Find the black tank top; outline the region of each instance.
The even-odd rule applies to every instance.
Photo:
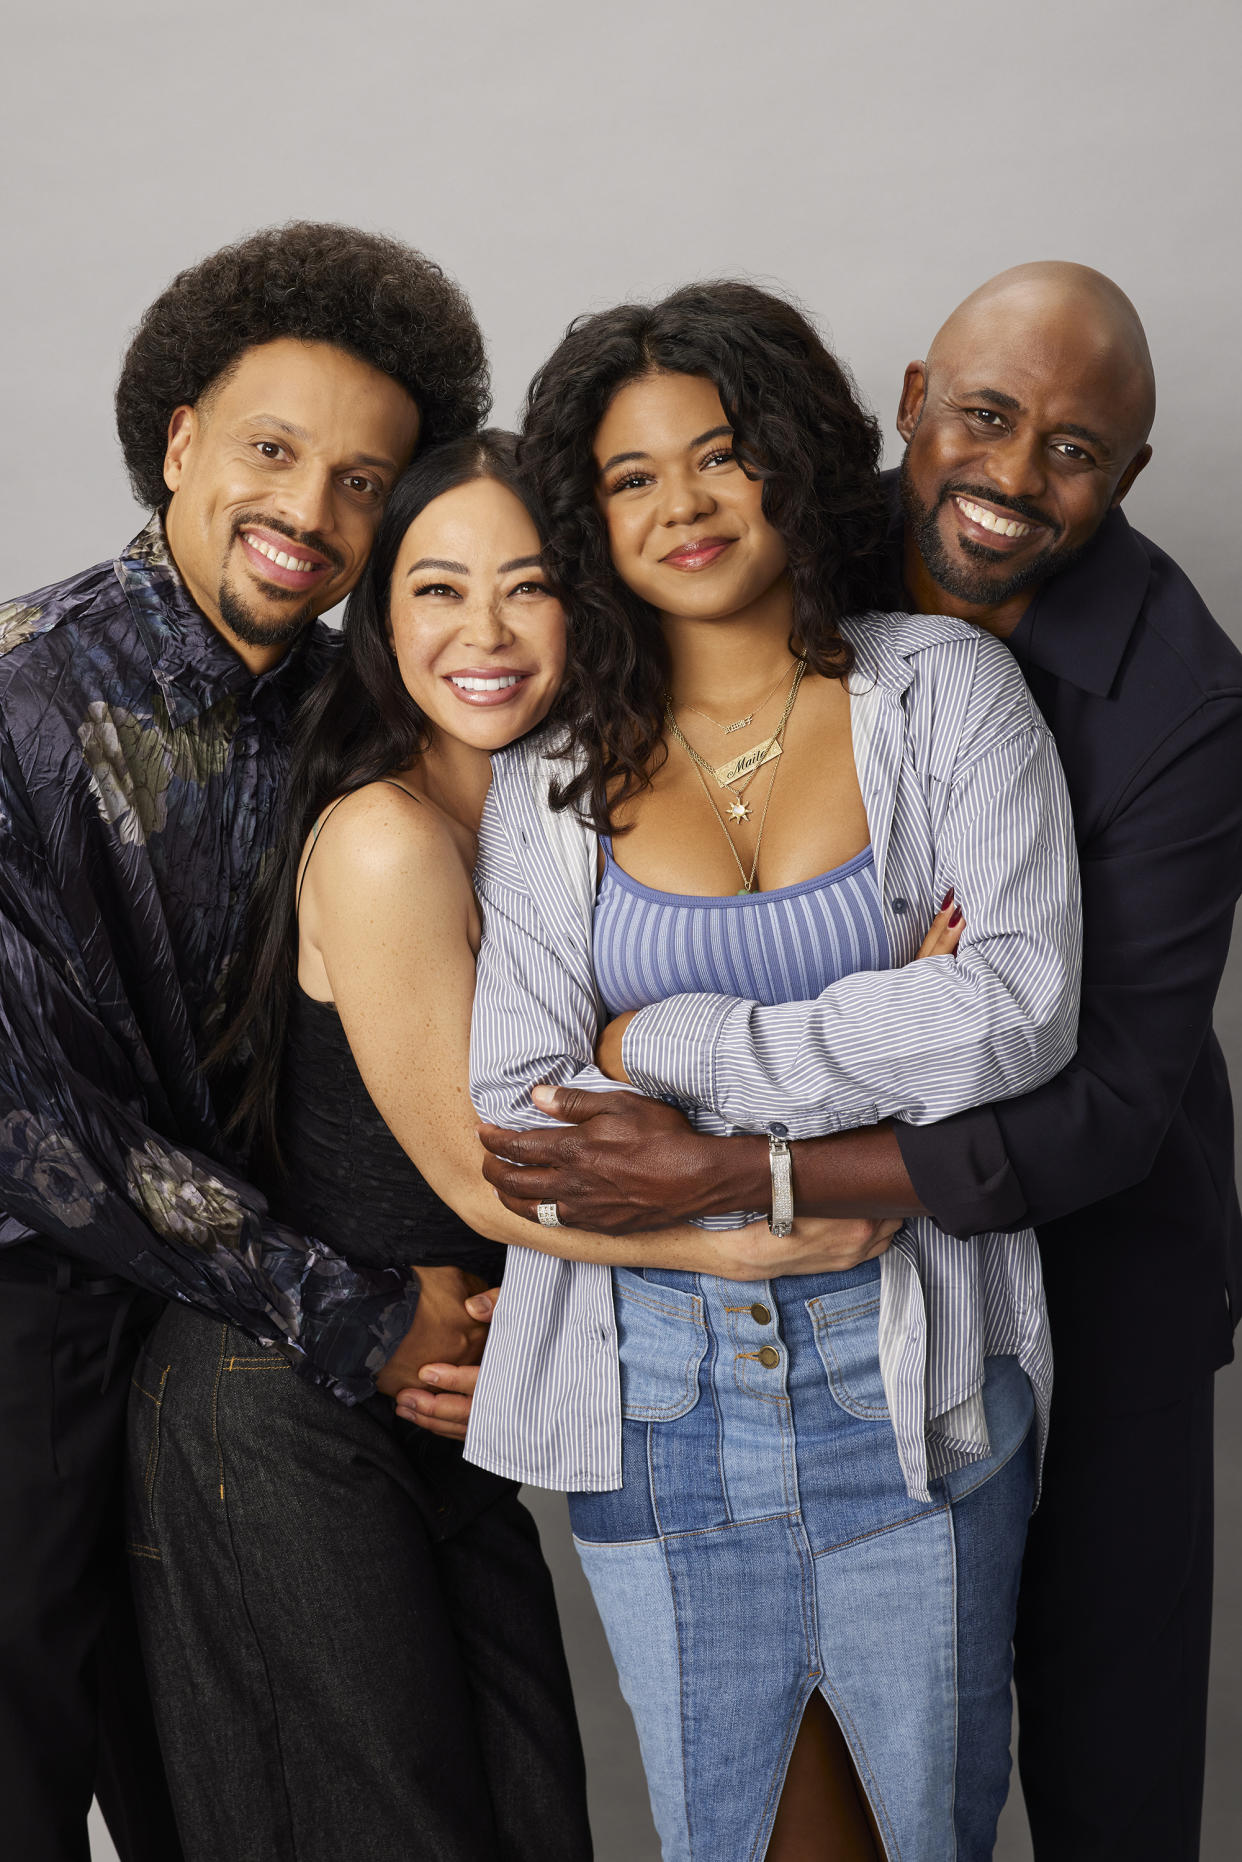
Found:
[[[504,1248],[476,1234],[433,1191],[391,1133],[366,1089],[334,1005],[314,1000],[296,987],[290,1009],[278,1096],[277,1131],[285,1169],[270,1173],[266,1189],[276,1218],[323,1241],[349,1261],[362,1265],[456,1265],[498,1284],[504,1260]]]
[[[475,1233],[432,1190],[388,1128],[365,1087],[334,1004],[316,1001],[295,985],[291,1002],[278,1091],[277,1129],[284,1169],[265,1171],[265,1190],[276,1218],[320,1240],[353,1263],[378,1266],[453,1265],[483,1276],[490,1285],[499,1283],[505,1248]]]

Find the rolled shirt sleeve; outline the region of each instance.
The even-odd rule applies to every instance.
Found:
[[[552,853],[501,817],[501,802],[509,772],[501,771],[485,806],[474,882],[484,917],[471,1031],[471,1092],[477,1111],[490,1122],[518,1129],[559,1123],[536,1109],[530,1097],[533,1086],[544,1084],[607,1092],[623,1090],[596,1067],[594,1052],[603,1009],[591,966],[589,927],[595,836],[562,817],[546,824],[558,840],[562,858],[584,888],[583,916],[565,911],[566,872],[551,866]],[[514,839],[528,861],[549,863],[539,886],[521,864]],[[519,749],[508,753],[515,769],[524,766]],[[537,766],[536,782],[547,783],[544,766]]]
[[[938,882],[947,875],[967,922],[956,957],[930,957],[889,971],[856,973],[836,981],[815,1000],[769,1006],[717,996],[679,996],[640,1010],[626,1029],[622,1057],[629,1079],[647,1093],[713,1109],[744,1128],[783,1123],[793,1137],[819,1135],[895,1117],[926,1125],[969,1106],[1023,1094],[1064,1067],[1074,1050],[1081,956],[1080,897],[1068,800],[1052,741],[1043,725],[1031,724],[955,767],[936,832]],[[896,932],[886,898],[890,943]]]

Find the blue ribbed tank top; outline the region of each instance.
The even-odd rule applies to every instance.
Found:
[[[605,863],[594,916],[593,945],[595,973],[605,1006],[612,1016],[681,994],[722,994],[769,1005],[811,999],[839,978],[859,971],[887,969],[890,959],[871,847],[831,871],[795,885],[764,892],[716,898],[657,891],[640,884],[615,864],[610,840],[604,839]]]

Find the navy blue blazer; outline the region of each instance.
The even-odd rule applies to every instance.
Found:
[[[928,1126],[898,1126],[897,1135],[913,1185],[940,1225],[959,1236],[1033,1223],[1041,1243],[1059,1382],[1112,1411],[1157,1405],[1229,1359],[1242,1290],[1242,1224],[1234,1180],[1234,1130],[1228,1078],[1211,1019],[1242,883],[1242,658],[1181,570],[1115,509],[1080,562],[1043,586],[1008,642],[1056,738],[1074,808],[1084,895],[1084,974],[1078,1051],[1066,1071],[1033,1092]]]

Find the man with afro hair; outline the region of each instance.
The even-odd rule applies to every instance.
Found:
[[[416,1277],[356,1267],[273,1223],[222,1135],[229,1086],[205,1073],[230,964],[240,951],[247,896],[276,831],[286,722],[331,648],[317,617],[347,594],[363,568],[386,497],[418,445],[476,428],[489,403],[482,337],[465,297],[437,266],[406,245],[344,226],[298,223],[252,235],[179,274],[141,320],[116,393],[119,435],[133,487],[152,518],[118,557],[0,608],[0,1598],[0,1786],[8,1853],[27,1862],[84,1862],[88,1806],[97,1791],[123,1862],[174,1862],[179,1850],[161,1780],[128,1607],[119,1517],[126,1392],[155,1297],[183,1299],[283,1350],[306,1377],[350,1403],[401,1385],[430,1355],[417,1323]]]

